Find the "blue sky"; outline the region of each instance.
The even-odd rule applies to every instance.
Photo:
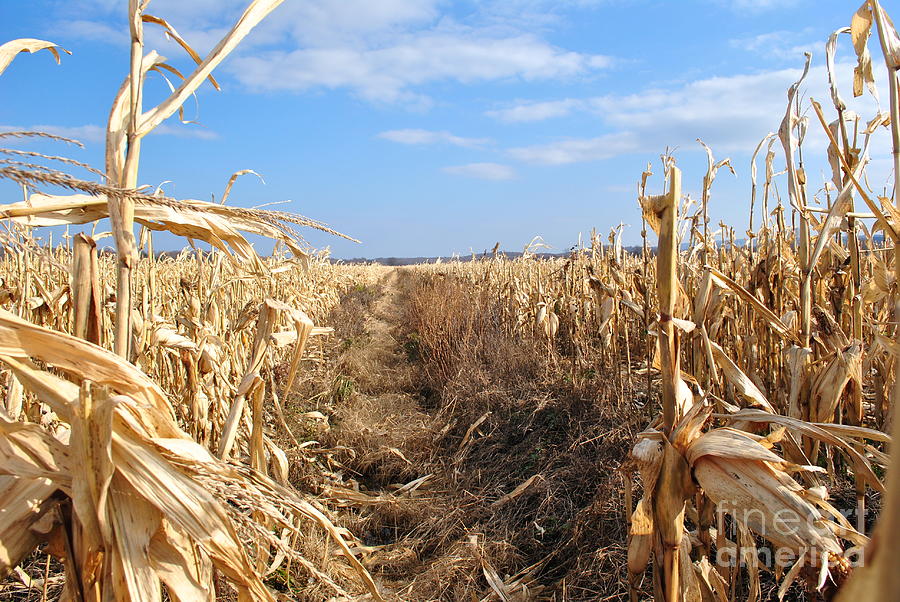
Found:
[[[139,182],[159,185],[176,198],[218,199],[231,172],[254,168],[266,182],[245,176],[236,183],[229,203],[244,206],[291,200],[277,207],[313,217],[364,241],[359,245],[310,232],[306,238],[316,247],[330,246],[335,257],[447,255],[489,249],[499,240],[504,249],[517,250],[538,234],[556,250],[564,250],[593,227],[604,233],[622,221],[626,244],[640,241],[640,218],[635,197],[636,183],[649,160],[659,173],[659,154],[674,146],[687,191],[698,197],[707,157],[695,139],[701,137],[719,158],[732,157],[738,177],[721,170],[714,186],[710,215],[745,229],[749,204],[749,157],[759,140],[782,121],[787,89],[800,73],[804,51],[813,52],[813,67],[803,92],[829,107],[823,46],[830,32],[848,24],[858,2],[823,0],[496,0],[451,2],[438,0],[286,0],[216,72],[223,91],[204,85],[185,115],[201,125],[185,125],[172,118],[145,140]],[[110,104],[128,68],[126,0],[0,0],[0,40],[35,37],[54,41],[74,53],[57,66],[50,55],[20,56],[0,78],[0,127],[43,129],[80,138],[87,149],[51,149],[102,167],[103,132]],[[245,7],[241,0],[152,0],[147,12],[167,19],[201,54],[213,46]],[[880,191],[888,175],[889,144],[881,133],[874,148],[870,184]],[[148,26],[148,44],[187,72],[191,65],[182,50]],[[849,99],[853,58],[848,36],[841,36],[838,55],[841,88]],[[823,156],[824,140],[817,123],[811,122],[807,156]],[[807,164],[812,191],[821,187],[826,167],[816,158]],[[158,77],[149,81],[145,106],[166,96],[166,83]],[[868,120],[876,111],[873,99],[866,95],[853,105]],[[4,203],[19,200],[20,192],[6,183]],[[163,237],[156,246],[180,247],[184,241]],[[883,67],[876,52],[876,78],[883,80]],[[887,1],[885,10],[897,17],[896,2]]]

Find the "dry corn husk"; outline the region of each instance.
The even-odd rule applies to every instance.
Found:
[[[662,464],[663,454],[663,445],[659,433],[653,432],[647,432],[638,441],[630,454],[637,466],[641,476],[643,487],[643,495],[632,514],[628,548],[628,564],[629,572],[633,575],[641,575],[648,564],[653,546],[653,532],[652,497]]]
[[[790,550],[799,558],[798,562],[808,562],[827,571],[827,560],[842,553],[843,549],[835,533],[846,534],[845,528],[827,520],[815,505],[806,500],[810,496],[805,489],[789,476],[788,470],[825,471],[811,467],[800,467],[788,463],[743,432],[732,429],[720,428],[703,434],[690,444],[686,452],[694,475],[706,495],[746,528],[765,538],[779,549]]]
[[[857,342],[844,349],[837,350],[834,357],[817,374],[812,384],[810,400],[810,419],[814,422],[833,422],[835,413],[846,386],[852,380],[858,386],[862,386],[862,365],[863,349],[861,343]]]

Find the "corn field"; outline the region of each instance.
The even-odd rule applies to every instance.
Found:
[[[892,155],[895,192],[900,181],[900,38],[878,0],[869,0],[825,43],[831,98],[801,101],[799,92],[811,63],[788,92],[784,111],[752,155],[747,239],[726,224],[711,229],[709,204],[718,170],[741,170],[703,144],[709,159],[700,201],[682,194],[682,172],[669,152],[635,178],[643,223],[641,252],[626,251],[621,226],[605,237],[595,231],[564,258],[544,258],[537,238],[514,260],[497,251],[488,259],[417,265],[407,270],[420,286],[449,280],[491,302],[497,327],[512,339],[532,341],[542,362],[574,394],[585,395],[597,381],[645,425],[617,466],[629,597],[673,601],[761,600],[773,582],[777,595],[842,600],[900,600],[900,582],[885,543],[900,536],[900,481],[891,470],[891,434],[897,435],[899,207],[893,194],[872,192],[865,176],[871,157]],[[300,214],[227,205],[233,174],[220,203],[174,198],[138,186],[141,139],[179,109],[225,57],[282,0],[255,0],[209,55],[202,59],[165,19],[147,13],[148,1],[129,0],[131,63],[109,115],[104,169],[18,148],[16,143],[38,137],[66,146],[78,142],[40,132],[0,133],[0,176],[22,186],[26,198],[0,206],[5,225],[0,273],[0,356],[3,402],[0,422],[0,572],[6,597],[49,588],[64,600],[291,600],[271,588],[271,575],[294,570],[336,599],[404,599],[383,584],[367,557],[372,547],[341,523],[341,512],[388,500],[339,486],[316,493],[291,484],[293,456],[280,446],[276,431],[301,450],[317,443],[296,438],[287,415],[303,376],[329,361],[324,341],[335,335],[328,318],[346,295],[384,280],[387,267],[335,263],[303,242],[304,227],[344,235]],[[144,43],[143,27],[162,27],[198,64],[163,103],[144,108],[141,89],[147,72],[172,69]],[[479,554],[477,567],[485,586],[472,600],[568,599],[564,594],[543,595],[530,572],[502,576]],[[836,72],[834,52],[847,33],[857,58],[852,94],[873,96],[871,116],[848,111],[837,83],[851,76]],[[814,128],[825,134],[831,179],[815,184],[803,168],[804,138]],[[0,73],[22,52],[67,52],[50,42],[22,38],[0,46]],[[439,366],[466,324],[418,334],[437,344],[420,351]],[[154,250],[153,233],[164,231],[211,248],[164,255]],[[887,65],[889,104],[879,104],[871,44],[878,43]],[[247,235],[266,237],[277,244],[271,257],[258,256]],[[534,476],[492,504],[506,507],[536,483]],[[52,226],[67,228],[62,241],[41,242],[35,233]],[[892,149],[869,147],[878,128],[890,131]],[[486,414],[468,428],[457,452],[466,453]],[[46,561],[45,578],[34,579],[22,567]],[[425,481],[410,481],[391,496],[417,490]],[[115,243],[115,253],[97,250],[104,237]],[[51,558],[62,562],[56,582],[50,575]]]

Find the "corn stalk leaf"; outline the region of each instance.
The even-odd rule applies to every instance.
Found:
[[[34,53],[44,49],[48,50],[56,60],[58,65],[60,62],[60,55],[57,49],[61,50],[67,54],[71,55],[71,52],[60,47],[54,43],[37,39],[23,38],[7,42],[0,46],[0,73],[1,75],[17,55],[22,52]]]

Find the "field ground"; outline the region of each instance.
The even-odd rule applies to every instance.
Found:
[[[900,37],[878,0],[868,0],[827,40],[824,72],[807,51],[802,69],[750,157],[749,204],[713,182],[734,164],[698,138],[708,158],[704,176],[686,156],[684,179],[671,146],[636,177],[642,241],[639,254],[625,251],[623,213],[607,237],[595,230],[561,257],[538,254],[546,246],[538,236],[512,259],[497,244],[481,257],[403,267],[334,262],[309,247],[300,231],[310,229],[351,240],[323,223],[292,213],[225,202],[241,169],[213,201],[169,198],[140,185],[142,139],[178,112],[227,54],[283,0],[255,0],[203,60],[163,18],[143,13],[148,2],[129,1],[130,67],[109,112],[103,171],[73,158],[6,145],[79,142],[44,131],[0,131],[0,173],[25,199],[0,206],[0,573],[0,600],[28,601],[360,600],[704,600],[900,600],[900,574],[885,542],[900,540],[900,481],[896,472],[900,359],[900,79]],[[161,27],[200,65],[187,76],[144,47],[143,25]],[[0,74],[16,56],[46,50],[59,62],[61,46],[24,37],[0,45]],[[153,108],[143,93],[145,74],[162,69],[184,80]],[[837,39],[849,32],[858,63],[853,72],[854,109],[841,98],[850,79]],[[876,35],[889,77],[887,102],[878,101],[872,46]],[[158,253],[152,233],[164,231],[192,244],[176,254]],[[734,227],[719,219],[719,195],[734,209]],[[814,102],[807,90],[824,90],[826,74],[831,107]],[[274,242],[272,256],[258,256],[254,236]],[[444,168],[444,172],[492,166],[513,175],[509,166],[485,163]],[[452,147],[468,139],[421,130]],[[66,227],[62,239],[35,233],[45,226]],[[576,144],[573,161],[597,159]],[[720,150],[740,150],[706,135]],[[681,128],[658,127],[666,138]]]
[[[495,573],[520,593],[559,599],[613,599],[627,595],[624,500],[619,465],[643,419],[640,411],[623,411],[631,402],[611,395],[610,380],[599,378],[576,393],[535,344],[503,333],[491,320],[491,307],[482,299],[467,298],[467,290],[442,279],[428,282],[410,269],[389,270],[377,286],[355,289],[345,297],[331,318],[337,332],[326,355],[331,357],[303,387],[289,421],[293,432],[315,437],[328,452],[315,451],[313,464],[306,449],[294,455],[293,483],[346,502],[340,521],[371,547],[364,563],[386,587],[401,599],[480,599],[491,593],[488,580]],[[329,416],[329,431],[316,433],[309,411]]]

